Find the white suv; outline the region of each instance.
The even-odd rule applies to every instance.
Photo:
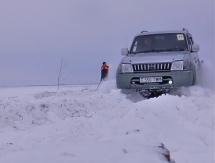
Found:
[[[143,31],[139,34],[134,37],[133,42],[130,49],[124,48],[121,50],[121,54],[124,55],[118,67],[116,75],[116,84],[119,89],[134,89],[139,91],[141,95],[146,96],[157,95],[155,94],[165,93],[174,88],[179,88],[183,86],[190,86],[196,84],[201,67],[201,63],[199,59],[198,52],[200,48],[198,44],[195,44],[192,36],[187,30],[183,28],[182,30],[172,31],[151,32]]]

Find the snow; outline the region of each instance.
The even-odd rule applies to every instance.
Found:
[[[59,90],[53,86],[22,87],[0,88],[0,163],[71,163],[139,163],[148,162],[159,163],[166,162],[162,149],[158,147],[162,142],[170,152],[171,157],[177,163],[214,163],[214,102],[215,98],[214,93],[206,89],[196,86],[181,89],[182,95],[163,95],[157,98],[145,99],[135,92],[122,93],[120,89],[116,89],[114,80],[110,80],[102,83],[97,91],[95,91],[97,85],[83,85],[61,86]]]

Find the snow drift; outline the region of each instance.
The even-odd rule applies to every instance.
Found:
[[[182,89],[183,96],[169,95],[163,95],[157,98],[144,99],[134,92],[128,94],[124,94],[119,90],[115,88],[115,81],[107,81],[102,83],[97,91],[94,90],[98,85],[74,86],[63,86],[58,92],[56,87],[30,87],[8,88],[0,88],[0,162],[3,163],[39,163],[57,163],[62,162],[67,163],[71,162],[84,163],[108,163],[112,162],[119,163],[167,162],[162,156],[162,152],[157,146],[162,143],[169,149],[171,156],[176,162],[199,163],[205,162],[210,163],[214,163],[214,93],[208,90],[196,86]]]

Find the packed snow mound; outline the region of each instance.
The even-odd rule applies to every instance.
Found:
[[[137,163],[141,162],[166,162],[165,158],[160,155],[163,152],[156,148],[162,142],[169,150],[173,159],[177,162],[214,163],[214,93],[197,86],[188,88],[181,88],[182,95],[163,95],[156,98],[146,99],[139,97],[137,92],[132,92],[127,94],[116,88],[114,82],[110,80],[101,83],[97,90],[98,85],[61,86],[59,90],[55,87],[31,87],[9,88],[0,88],[0,163],[20,162],[24,163],[31,162],[50,162],[54,163],[63,162],[82,162],[95,163],[103,162],[107,163],[114,162],[133,162]],[[139,100],[134,100],[135,95]]]

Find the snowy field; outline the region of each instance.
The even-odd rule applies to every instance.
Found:
[[[172,95],[163,95],[157,98],[144,99],[134,92],[126,94],[115,88],[115,80],[103,82],[97,91],[94,90],[98,85],[61,86],[59,91],[55,86],[0,88],[0,163],[167,163],[162,150],[158,147],[162,142],[170,152],[171,157],[177,163],[214,163],[214,106],[215,98],[214,93],[197,86],[181,89],[182,96]]]

